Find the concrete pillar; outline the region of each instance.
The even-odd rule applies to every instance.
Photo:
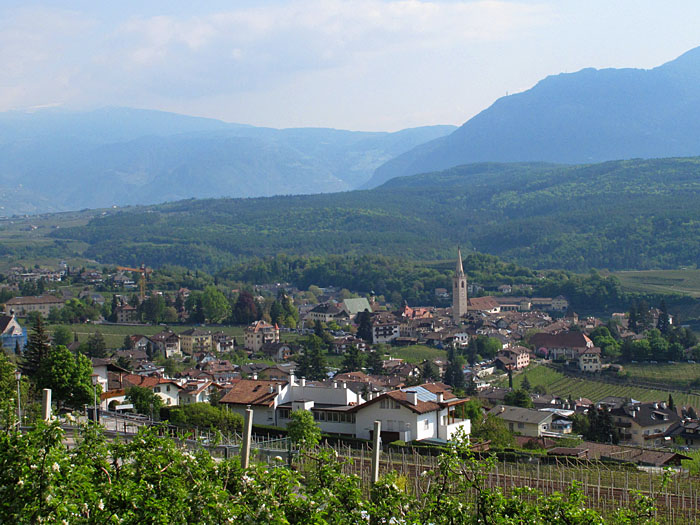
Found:
[[[243,441],[241,449],[241,464],[244,469],[249,468],[250,457],[250,453],[252,433],[253,411],[251,408],[247,408],[245,412],[245,416],[243,432]]]
[[[376,483],[379,479],[379,463],[381,440],[380,433],[381,435],[381,421],[377,420],[378,421],[374,421],[373,440],[372,462],[372,466],[371,479],[372,483]]]
[[[43,389],[42,404],[42,416],[44,421],[49,421],[51,418],[51,403],[52,393],[51,389]]]

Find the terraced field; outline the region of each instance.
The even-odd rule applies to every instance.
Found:
[[[661,364],[648,365],[640,364],[625,365],[624,370],[629,373],[632,378],[637,378],[675,385],[682,388],[688,387],[693,383],[700,380],[700,364],[696,363],[682,363],[670,364],[665,363]]]
[[[599,381],[569,377],[557,371],[541,365],[535,366],[523,373],[517,374],[514,378],[514,386],[518,388],[526,375],[532,387],[539,385],[544,386],[548,393],[572,398],[584,397],[596,402],[608,396],[628,397],[641,401],[666,401],[670,392],[658,389],[648,389],[640,387],[610,384]],[[700,395],[677,392],[672,392],[675,405],[692,406],[700,410]]]

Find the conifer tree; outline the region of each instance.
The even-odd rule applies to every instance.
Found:
[[[51,347],[49,335],[46,331],[41,316],[37,316],[29,337],[23,358],[20,364],[21,372],[33,380],[35,380],[42,361],[48,356]]]

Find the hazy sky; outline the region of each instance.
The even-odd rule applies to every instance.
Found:
[[[468,1],[369,0],[227,1],[60,1],[2,0],[0,7],[0,111],[50,105],[84,109],[112,105],[160,109],[250,124],[279,127],[318,126],[368,130],[393,130],[411,126],[442,123],[461,124],[503,95],[527,89],[547,75],[590,67],[655,67],[700,44],[700,1],[669,2],[636,0]]]

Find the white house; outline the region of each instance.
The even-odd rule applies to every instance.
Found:
[[[381,421],[382,426],[381,439],[386,443],[398,440],[409,441],[430,440],[448,441],[461,429],[469,436],[471,428],[470,420],[455,418],[454,407],[469,400],[456,398],[450,391],[439,391],[428,384],[393,391],[382,394],[351,410],[356,414],[356,438],[371,439],[375,420]]]
[[[253,409],[253,423],[257,425],[266,425],[279,426],[277,415],[277,408],[285,399],[289,385],[279,381],[239,379],[233,381],[233,385],[221,399],[220,403],[239,414],[245,417],[245,410],[249,407]]]
[[[282,404],[278,405],[278,420],[280,425],[287,425],[293,411],[302,409],[309,410],[313,413],[314,419],[323,432],[351,436],[355,436],[355,415],[351,410],[356,406],[363,403],[364,399],[357,393],[347,387],[347,383],[306,382],[303,377],[297,382],[292,374],[286,394],[286,398]]]

